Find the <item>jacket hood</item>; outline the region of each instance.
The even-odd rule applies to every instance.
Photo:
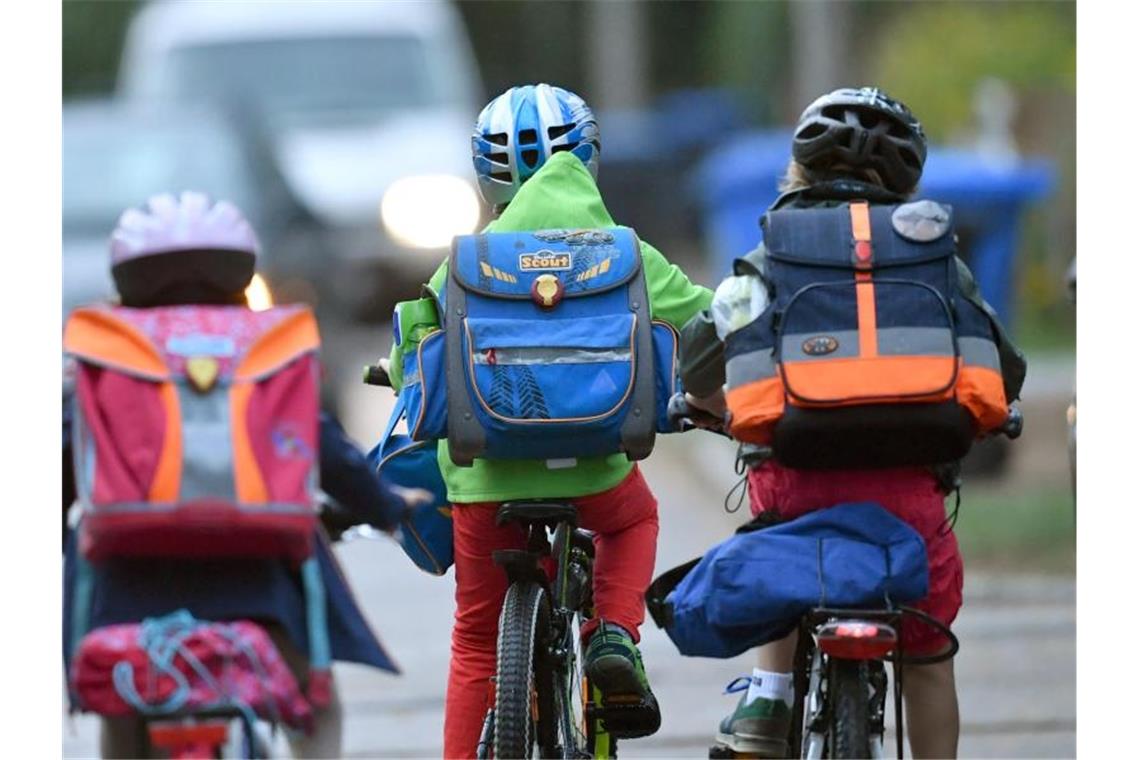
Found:
[[[617,226],[605,206],[595,181],[580,159],[568,152],[559,152],[550,157],[535,175],[524,183],[500,217],[489,224],[486,231],[494,232],[565,228],[600,228]]]

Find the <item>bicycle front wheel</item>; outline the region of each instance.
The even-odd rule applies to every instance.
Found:
[[[550,604],[544,590],[536,583],[514,583],[508,590],[500,616],[497,655],[497,672],[493,748],[493,756],[500,759],[529,758],[535,755],[540,736],[539,713],[547,721],[553,710],[541,710],[539,702],[548,699],[552,689],[540,682],[550,677],[549,668],[541,666],[545,647],[545,636],[550,624]]]
[[[845,760],[870,757],[870,750],[868,733],[869,715],[869,688],[868,667],[865,661],[830,658],[827,690],[830,706],[829,757]]]

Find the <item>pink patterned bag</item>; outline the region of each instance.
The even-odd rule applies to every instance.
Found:
[[[107,716],[191,714],[206,709],[229,707],[271,722],[306,731],[312,730],[312,708],[300,691],[294,677],[263,627],[248,621],[221,623],[196,620],[184,609],[170,615],[133,624],[107,626],[88,633],[80,643],[71,668],[71,685],[82,709]]]

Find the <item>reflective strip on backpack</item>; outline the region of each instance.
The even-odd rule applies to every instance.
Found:
[[[1000,372],[1000,361],[998,349],[994,341],[988,338],[976,337],[960,337],[958,341],[960,355],[964,364],[987,368]]]
[[[499,348],[473,352],[473,360],[476,365],[538,365],[561,364],[584,364],[614,362],[629,362],[632,355],[631,348],[585,349],[531,347],[520,347],[516,348]]]
[[[214,392],[202,394],[183,383],[177,385],[182,421],[182,471],[181,486],[178,498],[181,502],[205,498],[235,499],[234,458],[229,399],[224,387],[215,388]]]
[[[726,363],[726,381],[729,389],[743,386],[755,381],[776,377],[778,372],[774,358],[770,349],[762,349],[730,357]]]
[[[954,356],[954,337],[952,329],[935,327],[894,327],[877,329],[877,356]],[[784,335],[781,344],[781,357],[783,361],[814,361],[844,358],[854,358],[859,356],[859,332],[855,330],[837,330],[839,331],[804,333]],[[834,348],[826,352],[814,353],[808,350],[814,341],[834,341]]]
[[[180,394],[178,388],[173,381],[168,380],[159,385],[159,396],[164,409],[165,423],[161,453],[149,489],[148,498],[157,503],[171,502],[178,500],[181,487],[183,464],[183,448]]]
[[[244,504],[266,503],[269,499],[268,492],[249,439],[249,432],[246,424],[231,425],[232,441],[233,472],[237,502]],[[255,386],[251,383],[241,382],[231,387],[229,395],[231,419],[245,422],[248,417],[249,402]]]

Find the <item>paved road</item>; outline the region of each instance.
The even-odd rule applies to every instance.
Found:
[[[955,628],[963,644],[957,665],[962,721],[961,757],[1073,757],[1075,753],[1075,587],[1070,577],[997,577],[967,572],[965,607]],[[346,705],[345,751],[351,757],[438,757],[450,624],[454,608],[451,577],[435,578],[413,569],[392,541],[356,541],[337,549],[371,623],[404,669],[402,677],[391,677],[357,666],[337,666],[337,675]],[[720,503],[732,482],[730,444],[703,433],[665,438],[644,470],[660,501],[661,528],[657,570],[673,567],[726,536],[742,518],[726,515]],[[647,621],[642,644],[648,671],[663,710],[664,726],[656,736],[622,744],[623,757],[703,757],[719,719],[734,706],[734,697],[720,695],[726,682],[752,668],[748,656],[726,661],[680,658],[665,635]],[[373,441],[387,415],[389,392],[348,384],[343,402],[350,433],[362,440]],[[95,746],[93,720],[75,720],[73,736],[65,730],[65,756],[92,756]]]

